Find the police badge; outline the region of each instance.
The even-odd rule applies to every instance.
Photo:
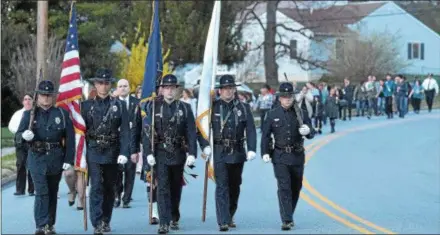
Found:
[[[60,124],[61,121],[59,117],[56,117],[55,119],[55,123],[58,124]]]
[[[179,110],[179,115],[182,116],[183,116],[183,111],[181,110]]]
[[[239,118],[242,114],[241,110],[238,110],[237,113],[237,114]]]
[[[117,106],[115,105],[113,107],[112,106],[113,112],[117,112],[118,110]]]

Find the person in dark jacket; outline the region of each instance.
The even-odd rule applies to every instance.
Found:
[[[315,106],[314,111],[315,109],[314,125],[316,130],[318,134],[322,134],[322,121],[324,114],[324,105],[322,101],[321,96],[316,96],[314,97],[315,103],[314,101]]]
[[[84,119],[86,126],[87,160],[88,171],[91,186],[89,203],[90,213],[90,218],[96,235],[111,231],[110,223],[111,221],[115,197],[114,194],[114,188],[117,180],[118,170],[118,164],[123,164],[127,163],[131,148],[129,122],[128,117],[124,110],[125,106],[121,100],[110,96],[111,85],[115,80],[110,69],[99,69],[91,80],[96,88],[98,94],[94,99],[83,101],[81,105],[81,114]]]
[[[39,83],[36,93],[38,94],[37,101],[38,106],[34,110],[26,111],[24,113],[16,134],[16,140],[27,143],[29,147],[27,165],[33,180],[36,193],[34,207],[34,217],[37,229],[35,234],[55,234],[54,226],[56,221],[56,216],[59,185],[62,175],[63,170],[68,170],[73,166],[75,149],[75,135],[72,121],[68,112],[62,108],[53,107],[53,100],[56,93],[52,82],[47,80]],[[30,121],[33,124],[28,130]]]
[[[281,230],[290,230],[294,225],[293,217],[297,204],[302,186],[305,159],[304,148],[304,137],[311,140],[314,136],[314,131],[307,110],[302,110],[295,101],[293,87],[290,83],[282,83],[279,88],[279,94],[280,106],[269,111],[264,121],[265,122],[261,138],[261,150],[263,161],[267,163],[272,161],[275,175],[278,184],[278,199],[280,208],[280,215],[282,222]],[[271,138],[272,133],[274,137],[274,147],[270,146]]]
[[[348,109],[348,119],[351,120],[352,114],[352,105],[354,101],[354,91],[355,87],[353,86],[348,78],[345,78],[344,81],[344,85],[342,89],[343,97],[346,102],[346,104],[343,108],[343,120],[346,120],[346,113]]]
[[[330,91],[329,97],[327,99],[325,106],[325,111],[327,116],[329,117],[331,126],[331,133],[334,133],[335,131],[335,126],[337,117],[338,118],[339,98],[336,88],[332,88]]]
[[[214,145],[212,158],[214,163],[214,174],[216,182],[215,197],[216,205],[217,223],[219,226],[219,230],[223,232],[236,227],[234,220],[234,216],[238,208],[238,201],[240,194],[240,187],[242,183],[242,173],[245,162],[252,160],[256,157],[256,131],[253,116],[249,105],[241,102],[234,96],[237,85],[233,76],[227,75],[223,75],[219,80],[220,99],[213,102],[212,108],[211,119],[212,132]],[[209,145],[208,141],[199,134],[199,141],[201,148],[205,150]],[[210,160],[207,156],[206,160]]]

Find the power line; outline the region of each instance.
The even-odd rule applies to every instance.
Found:
[[[345,17],[335,18],[323,19],[309,20],[297,21],[299,23],[309,23],[329,21],[351,20],[359,19],[360,20],[366,17],[373,18],[377,17],[381,17],[397,15],[410,15],[414,16],[414,14],[427,12],[434,11],[439,11],[439,9],[433,8],[429,9],[425,9],[411,12],[404,11],[406,12],[393,13],[379,14],[370,15],[370,14],[351,17]],[[257,22],[247,22],[249,23],[244,23],[244,25],[261,25]],[[293,23],[290,21],[283,21],[279,22],[277,21],[276,23],[284,24],[285,23]],[[295,21],[296,21],[296,20],[286,15],[289,18]],[[242,24],[240,23],[233,23],[236,25]],[[250,19],[250,21],[254,20],[256,19]],[[283,14],[285,13],[280,12]]]

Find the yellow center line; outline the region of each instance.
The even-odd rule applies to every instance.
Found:
[[[386,234],[395,234],[395,233],[379,226],[348,211],[325,197],[310,185],[305,176],[303,180],[303,185],[309,192],[334,209],[344,214],[352,219],[372,228],[382,232]],[[344,131],[334,135],[328,136],[314,142],[306,147],[306,149],[308,152],[305,161],[306,166],[308,162],[314,155],[317,151],[330,142],[335,139],[355,131],[359,131],[382,126],[387,125],[387,123],[379,123],[377,124],[369,125],[368,127],[354,128]],[[357,230],[363,233],[371,233],[371,232],[358,226],[357,226],[327,210],[315,202],[308,196],[301,191],[301,198],[317,209],[324,213],[330,217],[340,222],[349,227]],[[399,120],[399,123],[404,122],[410,121],[412,120]]]
[[[343,218],[342,218],[331,212],[314,201],[307,195],[303,192],[301,192],[300,195],[300,197],[318,210],[330,217],[343,224],[360,232],[364,234],[374,234],[374,233],[364,228],[354,224]]]
[[[304,177],[303,182],[303,186],[313,195],[317,197],[321,200],[326,203],[333,208],[340,212],[357,221],[365,225],[380,231],[386,234],[396,234],[386,229],[374,224],[373,223],[354,214],[339,206],[322,195],[312,187]]]

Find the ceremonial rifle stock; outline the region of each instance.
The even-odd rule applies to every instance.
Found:
[[[300,126],[304,125],[303,124],[302,112],[301,111],[298,105],[298,103],[295,98],[294,96],[293,107],[294,107],[297,118],[298,121]],[[287,82],[288,82],[288,79],[286,73],[284,73],[284,76]]]
[[[30,121],[28,126],[28,130],[32,130],[32,126],[34,121],[35,115],[35,111],[37,104],[37,93],[36,91],[38,87],[38,85],[42,77],[43,73],[42,68],[40,68],[40,72],[36,82],[34,94],[34,101],[33,106],[30,112]]]

